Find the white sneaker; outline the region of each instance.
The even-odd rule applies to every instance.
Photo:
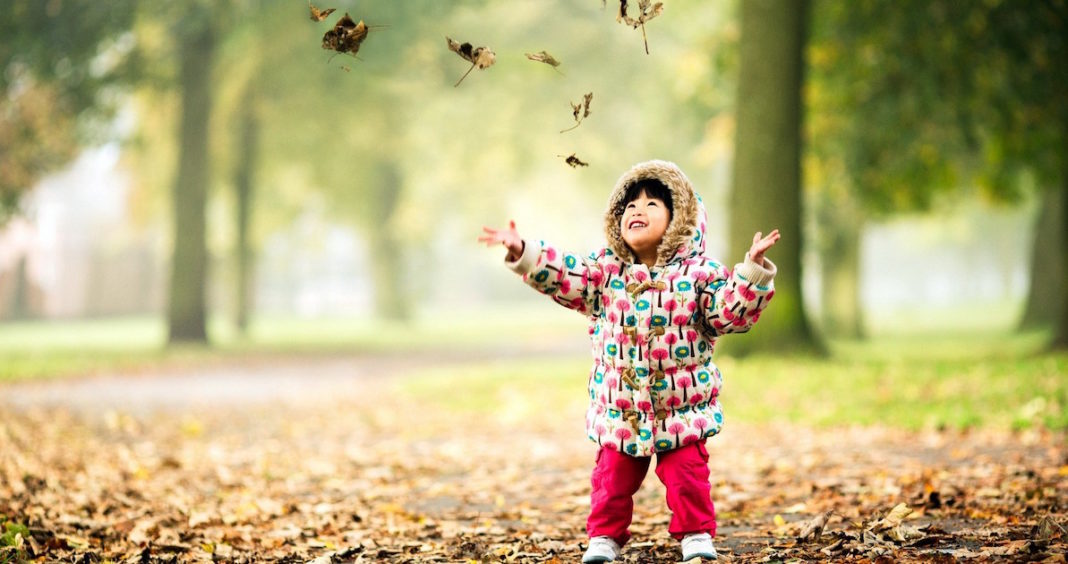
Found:
[[[611,538],[607,536],[599,536],[591,539],[588,547],[582,559],[583,564],[591,563],[612,562],[620,555],[620,546]]]
[[[683,538],[681,542],[682,554],[682,561],[686,561],[700,557],[714,560],[718,558],[711,536],[707,533],[689,534]]]

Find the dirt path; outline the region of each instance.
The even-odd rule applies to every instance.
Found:
[[[595,450],[583,437],[581,405],[568,406],[555,416],[518,419],[505,411],[478,418],[411,402],[394,384],[417,359],[338,359],[281,361],[182,373],[101,378],[0,386],[0,515],[28,527],[19,548],[0,547],[0,562],[11,556],[47,561],[404,562],[577,562],[584,546],[589,472]],[[1068,453],[1063,435],[1035,432],[909,433],[884,429],[816,430],[785,425],[766,429],[730,420],[723,434],[709,442],[722,560],[733,561],[1064,561],[1068,504]],[[635,539],[624,549],[624,562],[675,562],[678,546],[666,534],[668,516],[661,485],[651,473],[636,500]],[[822,534],[798,540],[803,528],[822,515],[828,516]],[[913,514],[906,516],[890,510],[903,502]]]

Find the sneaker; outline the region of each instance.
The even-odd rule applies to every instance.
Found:
[[[682,555],[682,561],[687,561],[698,557],[716,560],[718,556],[714,547],[711,535],[707,533],[699,533],[685,536],[681,541]]]
[[[583,564],[606,562],[613,562],[619,555],[621,550],[619,545],[611,538],[607,536],[599,536],[591,539],[588,547],[582,559]]]

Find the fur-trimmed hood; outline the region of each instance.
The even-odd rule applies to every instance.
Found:
[[[629,185],[639,180],[656,179],[668,187],[671,192],[673,201],[672,219],[657,250],[657,267],[704,253],[707,221],[703,203],[686,176],[676,164],[667,161],[651,160],[634,166],[620,177],[610,195],[604,217],[606,238],[610,249],[618,256],[629,262],[638,260],[623,240],[620,227],[620,216],[615,214],[615,210],[622,200]]]

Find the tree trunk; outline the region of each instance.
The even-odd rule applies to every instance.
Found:
[[[209,175],[209,123],[212,101],[210,85],[212,64],[215,51],[215,37],[208,18],[201,13],[189,18],[190,28],[178,31],[180,66],[181,109],[178,166],[173,195],[174,215],[174,242],[168,314],[169,343],[186,342],[206,343],[206,300],[207,262],[205,209]]]
[[[802,52],[808,1],[745,0],[741,5],[740,66],[735,157],[729,207],[729,261],[737,260],[748,250],[755,232],[767,233],[778,227],[783,238],[768,254],[778,266],[775,299],[751,334],[742,339],[724,339],[732,353],[758,349],[823,351],[810,327],[804,313],[801,289],[801,251],[802,245],[800,180]]]
[[[380,318],[403,321],[411,318],[412,309],[405,273],[404,247],[394,231],[392,223],[399,202],[402,185],[400,173],[395,163],[388,162],[382,164],[379,170],[378,181],[368,187],[370,200],[368,210],[375,214],[370,218],[368,241],[370,246],[375,294],[375,311]]]
[[[851,339],[860,339],[864,337],[863,318],[860,300],[860,249],[862,229],[864,220],[851,190],[841,190],[829,195],[819,204],[818,236],[821,272],[822,326],[824,334]]]
[[[1030,280],[1026,303],[1020,325],[1021,330],[1052,326],[1057,320],[1064,297],[1063,281],[1068,274],[1065,269],[1062,231],[1066,222],[1065,207],[1066,191],[1049,188],[1041,194],[1041,205],[1034,233],[1031,255]]]
[[[1059,316],[1055,326],[1052,348],[1062,350],[1068,350],[1068,281],[1063,273],[1055,283],[1059,289],[1061,302],[1059,310]],[[1068,222],[1065,217],[1068,213],[1064,213],[1059,228],[1059,233],[1061,264],[1068,268]],[[1063,166],[1061,194],[1062,204],[1068,197],[1068,166]],[[1068,130],[1065,130],[1065,139],[1068,139]]]
[[[260,117],[257,111],[258,89],[254,80],[250,80],[246,88],[236,150],[238,157],[234,183],[236,192],[236,219],[237,237],[236,248],[237,270],[235,294],[236,311],[235,324],[241,334],[246,334],[252,307],[254,254],[251,248],[249,235],[254,181],[253,176],[258,165],[260,126]]]

